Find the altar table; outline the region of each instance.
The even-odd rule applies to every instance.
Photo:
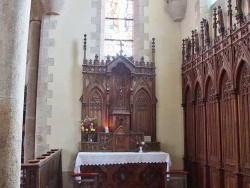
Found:
[[[79,152],[76,159],[75,164],[74,171],[75,173],[84,172],[98,172],[100,175],[99,180],[100,184],[99,187],[133,187],[142,188],[146,187],[150,188],[157,187],[157,188],[164,187],[164,180],[163,171],[169,171],[170,165],[171,167],[171,162],[169,154],[164,152],[145,152],[141,153],[137,152]]]

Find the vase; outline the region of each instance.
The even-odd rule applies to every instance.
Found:
[[[143,151],[143,149],[141,145],[139,148],[139,153],[142,153]]]
[[[91,133],[87,133],[87,140],[88,142],[92,142],[93,141],[92,138],[92,134]]]

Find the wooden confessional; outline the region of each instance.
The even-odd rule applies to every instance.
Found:
[[[232,10],[230,0],[228,6],[228,29],[226,29],[223,18],[221,7],[215,8],[213,14],[213,41],[210,37],[209,32],[208,20],[202,19],[200,33],[194,30],[191,37],[183,40],[183,62],[182,66],[183,98],[183,102],[185,129],[185,154],[184,158],[186,170],[189,172],[188,185],[192,188],[250,188],[250,29],[250,22],[243,16],[241,4],[237,4],[237,14],[236,16],[237,24],[232,25]]]
[[[98,119],[99,128],[95,134],[94,142],[87,142],[83,133],[82,136],[82,151],[130,151],[134,148],[137,141],[142,141],[144,136],[150,136],[152,142],[148,143],[151,147],[152,150],[159,150],[159,144],[156,140],[156,106],[157,100],[155,94],[155,64],[154,60],[155,48],[155,42],[153,38],[152,43],[152,52],[153,62],[144,62],[143,56],[140,61],[134,61],[132,57],[126,57],[122,55],[122,48],[119,55],[112,57],[108,56],[106,61],[103,60],[99,61],[97,54],[94,60],[86,60],[86,36],[85,34],[84,41],[84,58],[82,67],[83,79],[83,91],[81,99],[82,105],[82,120],[87,116],[92,117],[97,117]],[[118,139],[126,141],[126,146],[116,145]],[[108,126],[111,133],[109,134],[104,133],[104,127]],[[117,129],[119,126],[119,132]]]

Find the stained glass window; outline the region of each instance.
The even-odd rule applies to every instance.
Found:
[[[123,51],[122,55],[132,56],[133,48],[133,0],[105,0],[105,19],[104,40],[105,38],[104,45],[104,54],[105,56],[109,55],[113,55],[120,54],[121,46],[122,44],[122,51]]]
[[[218,0],[212,0],[212,4],[216,3],[214,2]]]

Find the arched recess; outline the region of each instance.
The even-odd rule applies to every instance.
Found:
[[[196,158],[199,160],[203,161],[205,156],[206,147],[205,138],[206,138],[205,131],[205,124],[204,119],[205,121],[204,114],[204,103],[201,86],[200,85],[198,81],[195,87],[194,97],[195,107],[195,121],[196,137]]]
[[[135,101],[136,101],[134,105],[134,112],[133,117],[137,117],[135,118],[134,118],[132,123],[131,124],[131,130],[137,132],[143,132],[145,136],[146,135],[149,136],[153,135],[154,130],[153,129],[153,125],[152,108],[151,99],[148,93],[143,89],[142,89],[138,91],[138,92],[135,96],[134,102]]]
[[[186,141],[186,145],[185,150],[186,156],[188,159],[189,160],[194,160],[195,158],[195,131],[194,120],[194,116],[193,99],[191,90],[189,86],[187,86],[184,97],[185,99],[184,109],[185,119],[185,127],[186,133],[185,137]]]
[[[213,83],[211,78],[208,78],[207,80],[205,92],[206,104],[206,118],[207,130],[208,154],[209,160],[215,161],[214,160],[218,161],[219,154],[219,150],[218,146],[219,142],[219,124],[218,110],[216,104],[217,100],[216,102],[215,88],[214,83]]]
[[[241,62],[240,66],[238,70],[236,79],[237,87],[239,92],[238,97],[238,106],[239,126],[239,134],[240,152],[239,150],[240,156],[240,165],[242,166],[244,173],[248,168],[248,173],[250,169],[249,163],[250,165],[250,69],[245,62]]]
[[[206,83],[205,87],[206,109],[206,118],[207,140],[207,156],[208,164],[210,164],[210,186],[213,187],[220,187],[219,178],[220,180],[220,172],[218,169],[220,165],[219,160],[220,162],[220,145],[221,147],[220,140],[220,126],[218,114],[218,96],[216,95],[214,82],[212,81],[211,77],[208,77]]]
[[[220,80],[220,96],[221,94],[220,103],[220,107],[221,133],[222,157],[222,161],[225,171],[226,171],[235,167],[237,163],[237,152],[237,133],[236,126],[235,121],[236,123],[235,110],[234,112],[235,107],[235,103],[234,99],[235,97],[233,92],[232,82],[225,70],[223,71],[219,80]],[[229,177],[225,177],[225,183]],[[230,185],[224,185],[227,187]]]
[[[95,87],[90,93],[89,97],[88,98],[87,104],[86,115],[90,117],[97,117],[98,119],[98,125],[102,125],[105,122],[105,114],[102,112],[105,112],[104,107],[104,100],[101,93],[99,89]],[[102,122],[103,120],[104,122]]]
[[[130,69],[124,64],[125,63],[119,62],[116,67],[113,67],[111,71],[111,73],[110,90],[114,92],[111,92],[110,97],[112,100],[109,101],[110,103],[111,112],[114,114],[119,114],[119,111],[122,110],[128,112],[129,112],[130,108],[130,93],[131,77],[131,73]]]

